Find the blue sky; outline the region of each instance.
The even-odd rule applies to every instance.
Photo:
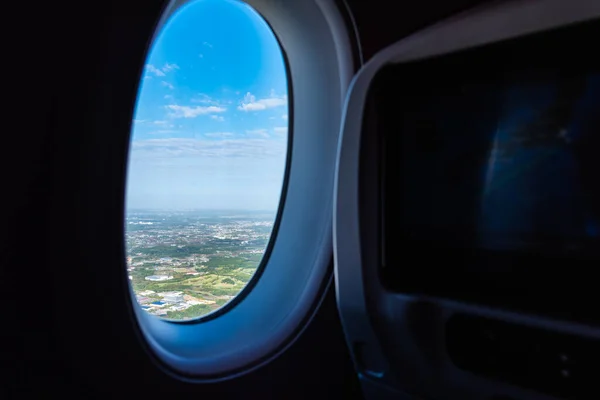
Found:
[[[178,10],[161,31],[150,49],[142,77],[133,124],[127,188],[127,208],[190,209],[222,209],[275,210],[278,205],[283,179],[287,141],[288,107],[286,73],[282,54],[274,34],[260,16],[248,6],[236,0],[195,0]]]

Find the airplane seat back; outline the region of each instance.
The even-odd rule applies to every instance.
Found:
[[[586,43],[600,33],[600,2],[542,0],[498,2],[468,11],[405,38],[378,53],[356,74],[346,101],[338,155],[334,225],[334,245],[337,300],[346,338],[366,398],[447,399],[525,399],[598,398],[600,390],[595,383],[593,364],[600,355],[600,317],[595,306],[594,266],[600,262],[597,197],[598,125],[600,63]]]

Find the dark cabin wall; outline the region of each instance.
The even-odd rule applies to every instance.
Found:
[[[128,127],[140,69],[145,55],[138,43],[148,41],[163,4],[161,0],[124,0],[117,2],[29,2],[6,18],[16,23],[12,38],[19,56],[14,62],[15,97],[5,93],[6,98],[23,99],[21,124],[5,148],[3,172],[6,204],[0,247],[1,280],[6,311],[2,324],[1,377],[0,398],[56,397],[111,398],[126,395],[149,399],[169,397],[178,398],[308,398],[319,395],[352,399],[358,396],[358,389],[337,312],[332,285],[320,309],[304,333],[282,356],[268,365],[242,377],[222,383],[206,385],[185,384],[165,375],[149,360],[136,335],[125,302],[129,301],[123,288],[121,250],[121,220],[122,182],[113,178],[124,172]],[[348,0],[356,21],[365,59],[407,34],[476,1],[443,2],[423,1],[399,14],[399,2]],[[96,159],[86,158],[84,150],[94,149],[104,155]],[[96,139],[94,132],[101,131],[104,139]]]

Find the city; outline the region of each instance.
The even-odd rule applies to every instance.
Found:
[[[252,277],[261,260],[269,240],[275,217],[274,213],[238,211],[129,211],[126,220],[126,240],[128,276],[139,305],[150,314],[173,320],[185,320],[199,317],[218,309],[237,295]]]

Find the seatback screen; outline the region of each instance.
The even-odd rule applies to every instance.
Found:
[[[403,224],[406,234],[418,237],[459,240],[463,239],[486,248],[497,249],[534,249],[543,251],[547,246],[573,248],[583,246],[600,235],[600,221],[598,191],[600,184],[600,145],[600,73],[584,71],[564,73],[555,70],[535,73],[506,74],[502,82],[460,82],[454,87],[441,87],[426,96],[415,93],[414,102],[402,111],[400,147],[402,152],[399,181]]]
[[[597,22],[584,25],[509,41],[438,58],[386,68],[377,77],[370,96],[376,110],[377,130],[381,138],[382,182],[382,219],[384,234],[383,268],[393,279],[405,281],[399,286],[425,288],[435,272],[445,279],[473,280],[471,290],[504,293],[510,288],[528,292],[536,274],[541,287],[568,281],[566,271],[571,267],[589,268],[600,252],[600,69],[594,50],[581,44],[599,33]],[[422,272],[407,272],[410,265]]]

